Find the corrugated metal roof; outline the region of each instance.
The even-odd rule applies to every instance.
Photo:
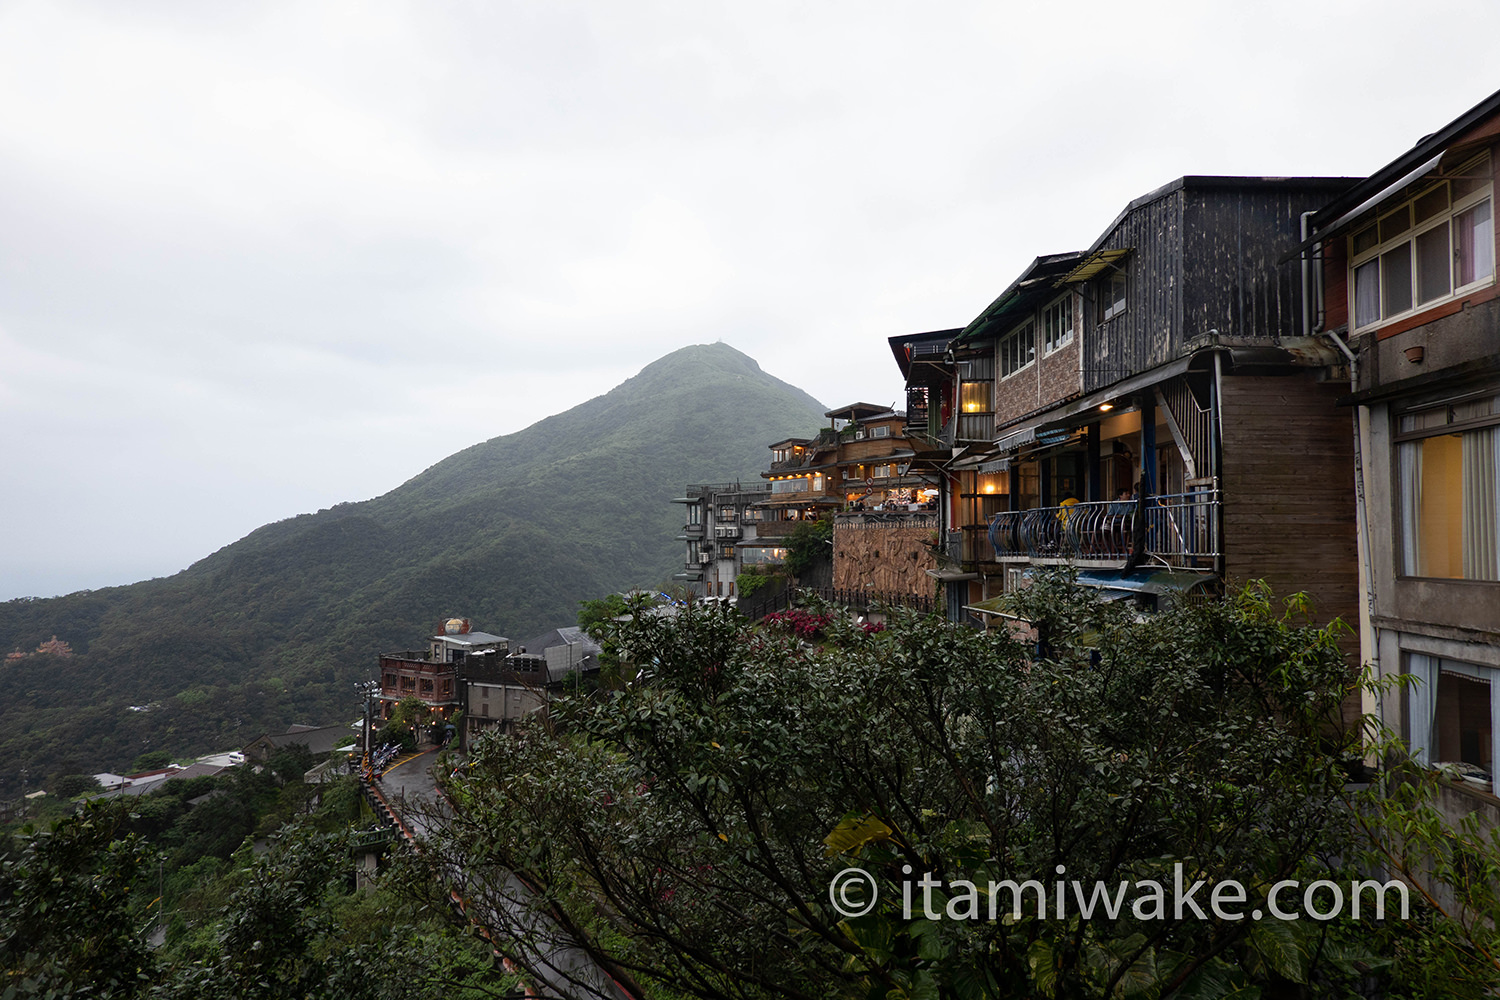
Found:
[[[1090,254],[1074,268],[1060,279],[1057,284],[1076,283],[1086,281],[1096,276],[1119,260],[1131,253],[1134,248],[1117,248],[1119,249],[1098,250]]]

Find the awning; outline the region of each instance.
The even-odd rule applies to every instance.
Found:
[[[1074,268],[1060,279],[1056,284],[1078,283],[1092,279],[1124,257],[1131,253],[1133,248],[1120,248],[1118,249],[1099,250],[1090,254]]]
[[[831,497],[823,495],[808,496],[799,494],[784,494],[765,500],[756,502],[753,506],[757,508],[813,506],[841,506],[844,502],[841,497]]]
[[[979,579],[979,574],[974,572],[966,572],[952,568],[941,568],[924,570],[925,574],[934,579],[945,583],[952,582],[967,581]]]
[[[1216,585],[1217,577],[1211,574],[1152,570],[1141,570],[1126,575],[1115,571],[1079,571],[1077,581],[1080,585],[1096,589],[1101,600],[1114,601],[1145,594],[1177,594],[1206,593]],[[1001,610],[1009,595],[1001,595],[965,606],[965,610],[1014,618]]]
[[[1011,433],[1000,439],[995,444],[995,450],[1001,452],[1014,450],[1036,441],[1036,429],[1034,425]]]
[[[1444,149],[1431,158],[1399,177],[1329,223],[1319,227],[1316,234],[1303,241],[1278,259],[1278,263],[1284,263],[1298,256],[1318,243],[1332,238],[1367,211],[1400,191],[1436,168],[1448,150]]]
[[[1214,574],[1160,570],[1140,570],[1127,574],[1105,570],[1085,570],[1078,573],[1077,582],[1081,585],[1108,591],[1120,592],[1119,596],[1139,594],[1172,594],[1205,593],[1217,585],[1218,578]]]

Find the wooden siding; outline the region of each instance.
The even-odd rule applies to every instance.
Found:
[[[1302,590],[1312,595],[1320,621],[1338,616],[1351,625],[1357,624],[1358,592],[1351,412],[1335,407],[1335,401],[1348,387],[1338,383],[1318,383],[1306,376],[1268,377],[1224,377],[1223,382],[1223,538],[1226,577],[1232,587],[1252,579],[1266,579],[1279,597]],[[1357,653],[1357,637],[1350,636],[1345,649]]]
[[[1100,325],[1097,281],[1086,288],[1084,388],[1091,392],[1182,356],[1188,343],[1216,331],[1221,338],[1272,340],[1301,333],[1301,275],[1299,261],[1277,262],[1299,239],[1301,213],[1321,208],[1348,183],[1340,180],[1310,179],[1280,181],[1226,178],[1187,178],[1182,184],[1128,211],[1100,245],[1100,249],[1132,248],[1124,263],[1127,279],[1126,312]]]
[[[1300,240],[1300,214],[1320,208],[1333,196],[1325,184],[1308,189],[1256,186],[1242,189],[1190,188],[1184,200],[1184,253],[1187,268],[1183,292],[1183,335],[1187,340],[1217,330],[1222,337],[1271,339],[1301,334],[1301,268],[1298,259],[1280,265],[1277,260]]]
[[[1098,282],[1088,285],[1085,296],[1085,348],[1091,354],[1084,362],[1085,391],[1093,391],[1171,359],[1180,345],[1180,319],[1182,192],[1179,188],[1128,213],[1099,249],[1133,248],[1123,265],[1127,276],[1127,303],[1125,312],[1099,325]]]

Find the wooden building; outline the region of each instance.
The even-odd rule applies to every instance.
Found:
[[[1262,577],[1280,592],[1309,591],[1324,616],[1353,615],[1357,601],[1354,519],[1348,500],[1353,448],[1347,420],[1336,408],[1343,358],[1333,346],[1304,334],[1298,272],[1277,262],[1299,233],[1300,220],[1352,185],[1348,179],[1183,177],[1132,202],[1086,251],[1038,257],[980,316],[956,334],[891,338],[898,360],[909,358],[908,389],[950,406],[937,430],[929,403],[921,465],[942,479],[945,564],[933,573],[947,585],[949,616],[959,620],[988,610],[985,602],[1020,584],[1033,566],[1066,563],[1081,569],[1083,581],[1153,606]],[[918,351],[946,338],[943,366],[917,367]],[[945,391],[933,378],[946,365],[951,387]]]

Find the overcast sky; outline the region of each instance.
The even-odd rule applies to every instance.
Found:
[[[1408,2],[933,4],[871,2],[325,3],[0,3],[0,598],[70,592],[170,574],[267,522],[386,492],[450,453],[597,396],[672,349],[722,339],[827,403],[897,401],[902,387],[884,338],[968,323],[1035,255],[1087,247],[1131,199],[1185,173],[1366,175],[1500,86],[1460,40],[1500,37],[1500,3]]]

